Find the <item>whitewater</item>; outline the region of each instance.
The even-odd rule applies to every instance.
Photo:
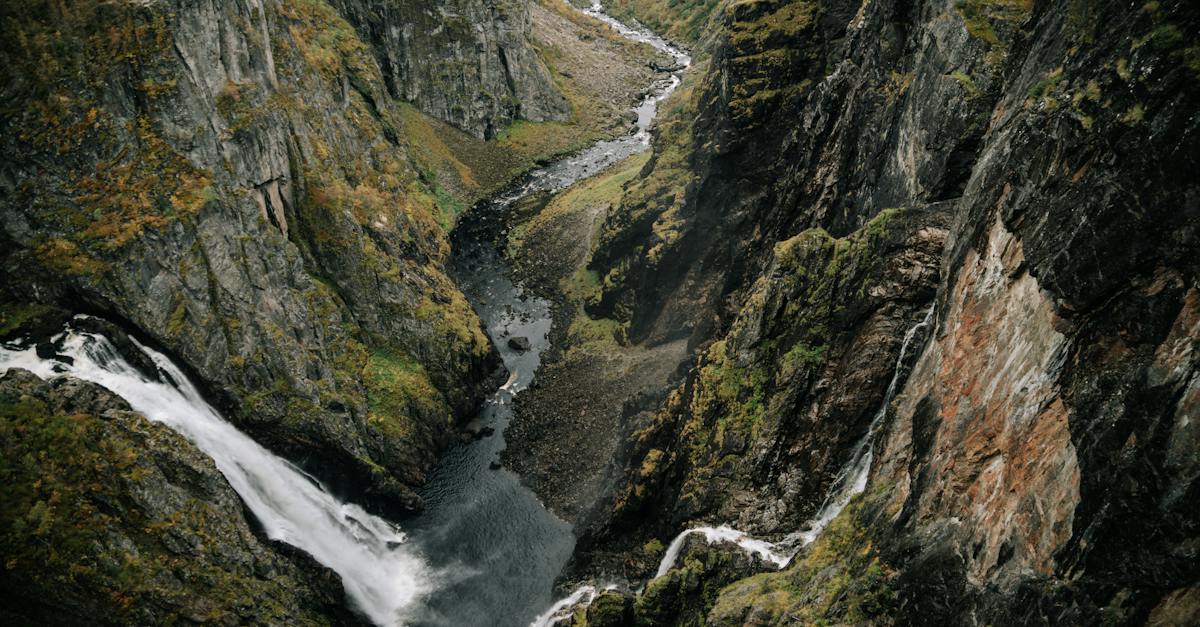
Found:
[[[0,371],[16,368],[25,369],[44,379],[69,376],[98,384],[125,399],[134,410],[177,431],[210,457],[264,528],[268,537],[301,549],[338,574],[354,607],[378,625],[403,624],[410,610],[436,586],[436,576],[408,544],[404,533],[387,521],[332,496],[320,484],[291,463],[270,453],[221,417],[205,400],[188,378],[167,356],[133,341],[157,368],[160,381],[148,377],[123,358],[107,338],[93,333],[69,329],[54,340],[61,343],[60,353],[72,359],[73,363],[39,358],[33,346],[22,350],[0,347]]]

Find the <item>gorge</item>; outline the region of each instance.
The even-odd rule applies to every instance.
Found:
[[[446,0],[17,0],[0,9],[0,456],[0,622],[7,624],[326,624],[548,626],[1030,624],[1190,625],[1200,621],[1200,139],[1200,8],[1183,0],[1120,3],[1107,0]]]

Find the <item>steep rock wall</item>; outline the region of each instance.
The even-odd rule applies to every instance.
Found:
[[[1195,473],[1197,228],[1200,207],[1194,175],[1200,158],[1195,112],[1200,91],[1196,39],[1200,16],[1188,3],[976,2],[780,2],[735,2],[715,9],[722,27],[699,91],[684,152],[685,175],[613,213],[593,263],[605,290],[594,309],[629,323],[633,340],[653,343],[683,333],[700,347],[715,339],[686,382],[650,418],[638,418],[625,483],[615,498],[612,518],[590,545],[668,538],[689,520],[739,523],[760,534],[788,534],[821,503],[850,442],[865,432],[862,407],[881,407],[899,339],[923,307],[936,303],[936,324],[918,357],[900,365],[901,394],[887,412],[866,495],[842,517],[875,549],[876,566],[855,561],[835,539],[814,545],[787,571],[727,587],[706,620],[718,624],[779,624],[797,616],[834,621],[992,623],[1186,621],[1195,606],[1197,516],[1182,504],[1198,490]],[[844,345],[863,362],[825,371],[824,386],[780,386],[781,349],[745,335],[780,298],[794,309],[763,336],[788,343],[812,327],[813,311],[860,308],[862,298],[838,289],[811,303],[812,291],[761,287],[812,282],[813,264],[788,265],[779,245],[818,226],[834,238],[859,239],[886,206],[945,213],[944,247],[936,247],[937,288],[914,286],[873,325],[853,317],[830,316],[797,356],[816,356],[815,347]],[[758,427],[730,439],[727,421],[754,414],[810,436],[769,458],[780,429]],[[712,366],[733,348],[733,365],[763,364],[772,385],[757,391],[752,370],[736,371],[724,386]],[[915,253],[911,246],[868,249],[884,267]],[[841,575],[813,578],[832,551]],[[646,172],[653,178],[669,148],[659,147]],[[860,398],[855,405],[830,404],[822,398]],[[678,294],[692,304],[684,310],[671,308]],[[717,486],[705,494],[689,485]]]
[[[530,46],[530,11],[526,0],[509,0],[486,3],[479,0],[458,0],[433,4],[414,0],[402,2],[371,2],[360,0],[336,0],[332,2],[372,46],[380,66],[385,84],[392,96],[414,103],[421,110],[481,137],[490,138],[514,120],[549,121],[569,118],[569,105],[555,87],[548,72]]]

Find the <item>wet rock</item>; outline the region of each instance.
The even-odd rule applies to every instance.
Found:
[[[506,342],[509,348],[521,353],[529,351],[532,348],[530,340],[526,337],[522,336],[517,336],[511,337]]]

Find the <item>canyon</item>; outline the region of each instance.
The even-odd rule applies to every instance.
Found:
[[[0,243],[0,558],[0,617],[6,624],[755,625],[814,624],[1194,624],[1200,620],[1200,138],[1200,9],[1183,0],[1131,3],[1073,0],[448,0],[18,1],[0,8]]]

